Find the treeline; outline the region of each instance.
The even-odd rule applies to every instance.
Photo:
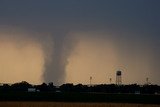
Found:
[[[47,83],[43,83],[40,85],[33,85],[28,83],[24,81],[21,81],[23,82],[12,84],[13,85],[5,84],[1,85],[0,88],[0,92],[53,92],[57,93],[64,92],[78,92],[95,93],[123,93],[140,94],[160,94],[160,86],[156,85],[136,85],[138,84],[124,85],[108,84],[92,85],[93,86],[79,84],[75,85],[71,84],[64,84],[58,87],[51,83],[45,84]]]

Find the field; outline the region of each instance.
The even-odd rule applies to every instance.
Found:
[[[58,102],[0,102],[0,107],[160,107],[160,105],[152,104],[137,104],[121,103],[74,103]]]
[[[152,95],[134,94],[115,94],[97,93],[52,93],[48,92],[42,93],[44,92],[37,93],[19,92],[8,92],[6,93],[0,93],[0,102],[7,101],[12,101],[19,102],[17,101],[23,102],[27,101],[38,102],[44,101],[49,102],[65,102],[83,103],[81,102],[90,103],[123,103],[127,103],[144,104],[160,104],[160,95]]]

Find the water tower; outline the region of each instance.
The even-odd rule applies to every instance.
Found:
[[[116,74],[116,83],[117,85],[121,85],[122,83],[122,72],[121,71],[117,71]]]

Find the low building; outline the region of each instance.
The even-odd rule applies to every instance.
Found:
[[[28,92],[36,92],[36,88],[28,88]]]

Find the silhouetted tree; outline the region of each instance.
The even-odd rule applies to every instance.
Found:
[[[33,86],[25,81],[23,81],[19,83],[12,84],[11,87],[13,91],[28,91],[28,87],[29,88]]]
[[[44,92],[45,90],[45,92],[50,90],[48,88],[48,87],[46,83],[43,83],[40,85],[35,86],[36,88],[42,92]]]
[[[60,91],[65,92],[72,92],[74,89],[74,85],[70,83],[66,83],[68,84],[64,84],[60,86]]]
[[[54,92],[56,91],[56,86],[53,85],[53,82],[50,82],[48,85],[48,90]]]

